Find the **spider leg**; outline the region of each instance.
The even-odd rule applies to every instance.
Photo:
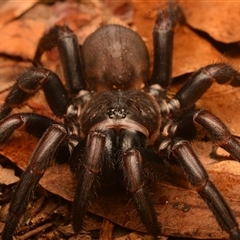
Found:
[[[127,188],[132,195],[140,216],[148,231],[152,234],[156,236],[160,234],[160,224],[158,223],[156,213],[152,202],[151,197],[146,185],[145,180],[145,175],[143,169],[143,159],[141,154],[139,150],[134,148],[142,147],[142,136],[137,132],[133,132],[126,130],[122,130],[120,143],[122,144],[122,160],[123,164],[119,164],[122,168],[124,176],[124,179],[126,179]]]
[[[156,213],[153,206],[150,194],[145,184],[145,179],[142,167],[143,160],[139,151],[134,149],[132,149],[123,153],[123,162],[124,176],[127,181],[128,190],[132,193],[133,198],[142,220],[145,225],[150,233],[156,236],[160,234],[160,225],[157,220]]]
[[[218,190],[210,180],[206,171],[186,140],[181,140],[173,144],[172,151],[175,156],[179,161],[186,173],[191,183],[213,212],[220,226],[230,234],[231,239],[240,239],[240,231],[237,222],[228,205]],[[200,127],[204,128],[214,142],[230,153],[236,160],[240,161],[240,144],[231,134],[227,127],[215,116],[211,113],[205,110],[194,110],[183,116],[173,133],[175,138],[186,139],[190,140],[194,138]]]
[[[73,157],[72,162],[76,162],[80,160],[80,167],[77,173],[78,179],[76,193],[73,206],[73,227],[75,232],[79,232],[83,224],[83,220],[89,203],[93,195],[96,184],[105,163],[111,168],[114,169],[115,162],[113,162],[115,146],[121,154],[120,158],[117,157],[117,161],[126,181],[127,187],[132,194],[138,210],[143,221],[149,231],[154,235],[158,235],[160,231],[159,225],[149,192],[145,184],[145,179],[142,164],[143,159],[139,150],[133,148],[143,148],[145,141],[145,137],[140,133],[133,131],[123,130],[122,129],[116,140],[116,133],[114,129],[108,129],[107,131],[101,132],[94,131],[89,133],[86,144],[86,149],[83,155],[80,151],[82,147],[81,141],[76,147],[73,153]]]
[[[103,158],[102,153],[104,149],[106,141],[105,140],[106,137],[105,134],[98,132],[90,132],[87,139],[86,146],[86,150],[84,155],[81,161],[81,165],[77,175],[78,179],[76,192],[73,205],[73,230],[77,233],[81,230],[83,223],[84,216],[86,212],[89,203],[93,194],[94,188],[97,182],[97,178],[101,172],[103,164]],[[77,157],[79,156],[74,156]]]
[[[218,64],[213,64],[202,68],[195,72],[183,86],[176,94],[173,99],[179,101],[181,108],[187,108],[193,106],[198,99],[203,95],[212,84],[213,82],[217,82],[219,84],[228,84],[235,87],[240,87],[240,73],[238,72],[229,65],[222,63],[216,63]]]
[[[68,101],[67,94],[63,85],[61,81],[57,75],[51,71],[46,69],[33,67],[26,72],[20,75],[12,89],[6,98],[5,102],[0,111],[0,119],[2,119],[8,115],[9,115],[13,107],[18,106],[26,100],[33,94],[38,91],[39,87],[42,86],[44,92],[49,105],[52,110],[57,116],[62,117],[66,112],[68,105]]]
[[[32,192],[48,166],[53,156],[59,147],[66,137],[67,134],[65,129],[60,125],[55,123],[50,125],[51,121],[50,119],[47,125],[47,120],[40,116],[35,115],[31,114],[15,114],[17,115],[12,115],[6,118],[0,122],[0,144],[5,143],[9,137],[10,137],[14,130],[24,125],[28,131],[34,135],[38,135],[40,131],[32,129],[40,127],[37,125],[42,119],[45,120],[46,126],[42,126],[42,130],[49,125],[45,132],[40,139],[30,159],[29,164],[18,183],[11,202],[9,210],[9,214],[6,221],[2,236],[2,240],[11,240],[20,217],[24,214]]]
[[[51,119],[48,118],[40,115],[29,113],[21,113],[17,114],[11,115],[0,121],[0,144],[5,144],[9,138],[13,133],[16,129],[24,126],[27,132],[36,137],[40,138],[43,134],[52,124],[56,124],[56,122]]]
[[[238,227],[238,224],[230,208],[225,200],[215,185],[210,181],[207,173],[200,161],[192,149],[188,141],[184,140],[179,140],[174,143],[172,147],[172,152],[179,162],[186,174],[190,182],[204,201],[205,201],[215,216],[218,222],[222,229],[229,233],[231,240],[235,240],[240,239],[240,231]]]
[[[171,83],[172,65],[173,38],[174,36],[174,28],[177,22],[177,16],[179,11],[179,7],[171,0],[168,4],[168,8],[164,11],[160,11],[157,16],[156,22],[153,31],[154,60],[153,73],[152,75],[151,84],[158,84],[165,89],[169,87]]]
[[[45,51],[50,50],[54,47],[57,46],[59,50],[60,57],[62,64],[66,82],[68,83],[71,92],[77,94],[81,90],[86,88],[86,84],[84,80],[84,76],[79,46],[77,37],[68,26],[56,26],[51,29],[46,35],[42,37],[39,44],[35,54],[35,60],[38,64],[42,55]]]
[[[188,139],[192,138],[199,127],[200,126],[205,129],[215,143],[223,148],[231,154],[236,160],[240,161],[240,144],[238,140],[237,141],[235,137],[233,137],[227,127],[223,124],[221,120],[208,111],[206,110],[195,110],[183,117],[180,124],[179,123],[175,132],[175,136],[185,137],[188,135]]]

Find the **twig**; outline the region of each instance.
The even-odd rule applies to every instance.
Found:
[[[17,238],[19,240],[23,240],[28,239],[28,238],[33,236],[48,228],[53,226],[55,224],[51,223],[47,223],[43,225],[36,228],[32,230]]]
[[[114,224],[110,221],[109,220],[104,218],[101,228],[99,239],[102,240],[109,240],[113,239],[113,234]]]

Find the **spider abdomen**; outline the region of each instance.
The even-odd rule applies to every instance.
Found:
[[[139,35],[130,29],[119,25],[110,24],[112,25],[105,25],[97,30],[87,38],[82,47],[82,52],[83,66],[86,79],[86,82],[90,89],[98,92],[107,90],[126,89],[139,89],[143,87],[145,82],[148,80],[149,66],[149,55],[145,44]]]

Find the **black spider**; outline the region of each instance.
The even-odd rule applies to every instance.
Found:
[[[75,170],[77,181],[76,193],[73,206],[73,227],[76,233],[80,231],[83,223],[83,219],[99,178],[105,177],[106,172],[120,172],[127,189],[131,193],[142,220],[149,232],[154,235],[161,234],[161,228],[157,218],[145,180],[144,162],[152,162],[151,156],[157,157],[159,162],[176,160],[183,169],[191,184],[202,198],[208,205],[222,229],[229,233],[231,239],[240,239],[240,233],[237,222],[231,210],[219,191],[209,178],[207,173],[189,143],[196,135],[199,128],[205,129],[215,143],[228,151],[236,160],[240,161],[240,144],[231,134],[227,128],[218,118],[208,111],[194,108],[194,104],[214,82],[236,86],[240,86],[240,74],[230,66],[223,63],[209,65],[196,71],[172,99],[167,96],[167,90],[171,82],[171,71],[173,40],[173,31],[178,13],[178,7],[171,2],[165,12],[159,12],[153,32],[154,44],[154,64],[152,78],[148,81],[149,60],[146,47],[140,36],[128,28],[117,25],[107,25],[102,27],[87,38],[80,51],[76,36],[67,26],[52,28],[40,41],[35,59],[38,63],[43,52],[57,46],[59,50],[67,85],[67,91],[56,74],[47,69],[34,67],[20,76],[7,97],[0,113],[0,144],[5,143],[15,130],[20,127],[24,127],[28,133],[41,138],[32,155],[28,166],[17,186],[10,207],[9,213],[2,236],[4,240],[11,239],[20,218],[25,211],[31,194],[53,157],[60,154],[67,146],[70,154],[70,162]],[[37,91],[42,87],[49,105],[55,115],[63,119],[63,124],[43,116],[30,113],[22,113],[9,115],[13,107],[20,104]]]

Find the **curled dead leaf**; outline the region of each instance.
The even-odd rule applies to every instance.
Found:
[[[16,56],[20,56],[25,59],[32,59],[35,53],[39,40],[43,34],[45,27],[45,23],[40,21],[36,21],[29,19],[25,19],[20,21],[15,21],[5,24],[0,30],[0,36],[1,34],[0,43],[0,52],[7,55]]]
[[[35,5],[38,1],[39,0],[34,0],[22,2],[21,4],[16,4],[16,1],[14,0],[10,0],[6,1],[2,1],[0,4],[0,28],[9,21],[20,16],[21,15]]]
[[[168,183],[157,183],[153,187],[153,199],[158,215],[159,222],[163,225],[162,230],[163,234],[188,237],[220,239],[226,238],[226,236],[219,227],[211,213],[203,202],[194,191],[174,186]],[[177,76],[194,71],[199,68],[215,61],[225,61],[224,57],[208,42],[200,37],[186,26],[180,25],[176,30],[174,53],[174,58],[173,75]],[[123,192],[108,193],[100,194],[98,199],[92,205],[92,211],[97,214],[113,221],[122,226],[141,231],[145,231],[138,216],[130,197]],[[228,168],[221,163],[208,167],[211,177],[217,185],[223,192],[234,211],[239,222],[239,173],[234,173],[229,169],[238,168],[239,164],[231,161],[226,163]],[[212,108],[212,112],[223,114],[223,120],[228,123],[231,130],[235,133],[239,133],[239,126],[233,126],[234,122],[239,123],[239,115],[234,107],[239,105],[239,94],[234,99],[232,92],[236,93],[237,90],[230,91],[220,90],[216,96],[210,90],[198,104],[202,106],[208,102],[211,102],[207,108]],[[68,167],[64,166],[54,166],[48,169],[39,183],[49,191],[58,195],[70,201],[72,201],[75,190],[73,176]],[[36,141],[28,138],[24,138],[23,133],[18,134],[9,141],[7,145],[1,148],[0,153],[7,157],[17,164],[20,168],[25,169],[30,155],[34,148]],[[155,3],[151,10],[151,3],[142,5],[137,1],[138,7],[142,7],[142,12],[138,12],[138,19],[134,21],[137,30],[146,40],[152,56],[152,46],[151,31],[159,3]],[[25,58],[31,58],[38,41],[31,39],[35,43],[32,45],[28,45],[30,52],[26,53],[19,50],[6,48],[6,45],[1,45],[3,53],[9,54],[14,56],[19,55]],[[86,27],[87,31],[81,34],[82,39],[102,23],[99,16]],[[12,34],[4,40],[15,38]],[[30,29],[37,26],[36,24],[30,24]],[[27,34],[31,34],[25,32],[22,38],[27,38]],[[21,27],[21,23],[14,23],[17,27]],[[228,111],[222,110],[226,106]],[[12,26],[6,25],[6,29]],[[204,154],[200,154],[201,160]],[[222,100],[218,101],[220,95]],[[61,20],[67,19],[64,16]],[[208,26],[212,25],[208,21]],[[217,103],[212,106],[212,102]]]
[[[15,183],[19,181],[19,178],[14,174],[14,170],[7,168],[3,168],[0,164],[0,184],[10,185]]]
[[[183,10],[187,20],[188,24],[194,28],[205,32],[209,34],[214,39],[225,43],[238,42],[240,39],[240,27],[239,23],[240,17],[240,5],[238,1],[206,1],[200,0],[202,1],[181,1],[181,6]]]

